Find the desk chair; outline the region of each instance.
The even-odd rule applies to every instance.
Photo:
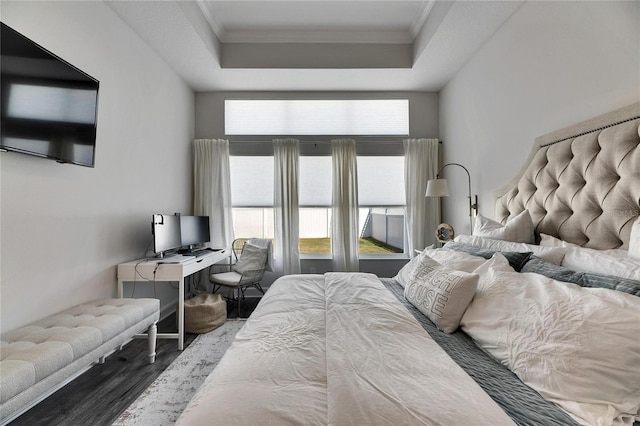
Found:
[[[238,309],[238,317],[240,317],[240,300],[245,298],[245,289],[248,287],[254,287],[263,294],[265,293],[260,284],[265,272],[268,267],[271,245],[271,240],[249,239],[236,239],[232,245],[232,258],[235,258],[235,262],[231,266],[231,271],[211,274],[210,279],[214,286],[214,293],[221,287],[231,288],[231,297],[229,300],[236,301]]]

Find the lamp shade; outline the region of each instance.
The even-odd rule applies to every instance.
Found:
[[[425,197],[440,197],[449,196],[448,184],[446,179],[435,179],[427,181],[427,187]]]

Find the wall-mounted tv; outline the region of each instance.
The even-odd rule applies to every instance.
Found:
[[[70,163],[94,168],[97,117],[98,81],[1,22],[0,47],[1,54],[0,63],[0,88],[1,100],[0,104],[1,126],[0,149],[48,158],[63,163]]]

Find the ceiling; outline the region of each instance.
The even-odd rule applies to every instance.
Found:
[[[205,0],[149,1],[129,0],[106,2],[125,22],[180,75],[194,91],[439,91],[457,71],[501,26],[521,6],[522,1],[366,0],[261,0]]]

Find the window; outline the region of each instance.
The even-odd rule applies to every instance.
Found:
[[[358,166],[358,197],[360,208],[360,235],[359,254],[379,254],[400,253],[404,252],[405,228],[404,156],[359,156],[357,160]]]
[[[404,233],[405,227],[404,156],[359,156],[358,161],[358,186],[360,210],[359,233],[361,237],[359,247],[360,254],[379,254],[402,253],[404,249]],[[273,181],[273,156],[231,156],[230,161],[234,227],[235,238],[274,238]],[[331,254],[331,248],[331,156],[300,156],[299,196],[300,254]]]
[[[273,156],[231,156],[230,160],[231,190],[232,195],[234,232],[235,238],[274,238],[274,233],[273,191],[274,173],[273,169],[274,165]]]
[[[300,242],[299,246],[301,254],[331,254],[331,193],[332,189],[331,176],[332,170],[331,157],[323,156],[301,156],[299,166],[300,173],[299,180],[299,204]]]
[[[404,252],[404,209],[405,203],[404,180],[404,156],[362,156],[357,158],[358,166],[358,194],[360,207],[359,216],[360,220],[359,229],[360,238],[359,250],[360,254],[386,254]],[[331,178],[332,162],[331,157],[323,156],[312,157],[300,157],[300,170],[299,195],[300,209],[300,254],[331,254]]]
[[[409,99],[369,99],[367,100],[225,100],[225,134],[230,135],[375,135],[409,135]]]

